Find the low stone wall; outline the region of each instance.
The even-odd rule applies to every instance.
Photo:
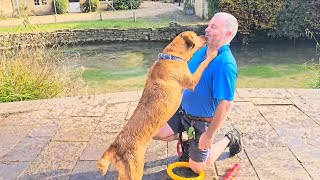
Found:
[[[155,29],[149,28],[140,28],[124,30],[122,29],[101,29],[69,30],[61,30],[53,32],[41,33],[35,33],[13,34],[4,34],[0,35],[0,49],[20,47],[44,45],[63,44],[95,43],[104,42],[118,42],[125,41],[123,42],[138,41],[167,41],[171,40],[178,34],[184,31],[194,31],[198,34],[204,34],[205,28],[208,26],[205,24],[201,25],[187,26],[182,26],[176,23],[172,23],[167,27],[159,28]]]

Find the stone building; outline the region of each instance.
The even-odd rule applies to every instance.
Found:
[[[20,8],[22,10],[19,12],[23,13],[22,11],[26,11],[28,13],[36,15],[42,15],[53,14],[53,0],[0,0],[0,14],[7,15],[5,16],[19,15],[19,13],[18,9]]]
[[[0,16],[3,15],[11,17],[12,16],[19,16],[19,12],[18,10],[20,7],[20,13],[27,13],[31,15],[45,15],[54,14],[54,11],[53,0],[0,0]],[[84,0],[69,0],[69,11],[70,13],[77,12],[82,12],[82,8],[79,6],[86,1]],[[100,9],[106,9],[108,5],[112,4],[113,0],[100,0]]]

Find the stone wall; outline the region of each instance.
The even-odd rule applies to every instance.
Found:
[[[35,33],[13,34],[0,34],[0,49],[12,48],[24,46],[35,46],[43,44],[46,45],[59,44],[74,44],[85,43],[114,42],[125,41],[123,42],[134,41],[167,41],[172,40],[175,36],[184,31],[195,31],[199,35],[204,34],[204,31],[207,26],[206,24],[201,25],[187,26],[182,26],[176,23],[172,23],[167,27],[159,28],[155,29],[149,28],[140,28],[124,30],[122,29],[96,29],[74,30],[63,30],[47,33]]]

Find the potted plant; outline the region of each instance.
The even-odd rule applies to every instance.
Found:
[[[193,0],[185,0],[184,6],[184,10],[187,16],[188,15],[194,15],[194,5],[192,1]]]

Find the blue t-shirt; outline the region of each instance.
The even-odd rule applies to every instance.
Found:
[[[196,117],[213,117],[217,107],[221,100],[226,100],[233,101],[236,85],[236,81],[238,74],[237,65],[234,57],[230,49],[230,44],[222,46],[219,50],[217,57],[212,61],[204,72],[199,82],[194,91],[187,89],[184,92],[182,103],[182,108],[189,114]],[[193,74],[197,69],[201,62],[205,60],[206,52],[208,47],[206,45],[205,47],[196,52],[190,61],[188,65],[191,73]]]

